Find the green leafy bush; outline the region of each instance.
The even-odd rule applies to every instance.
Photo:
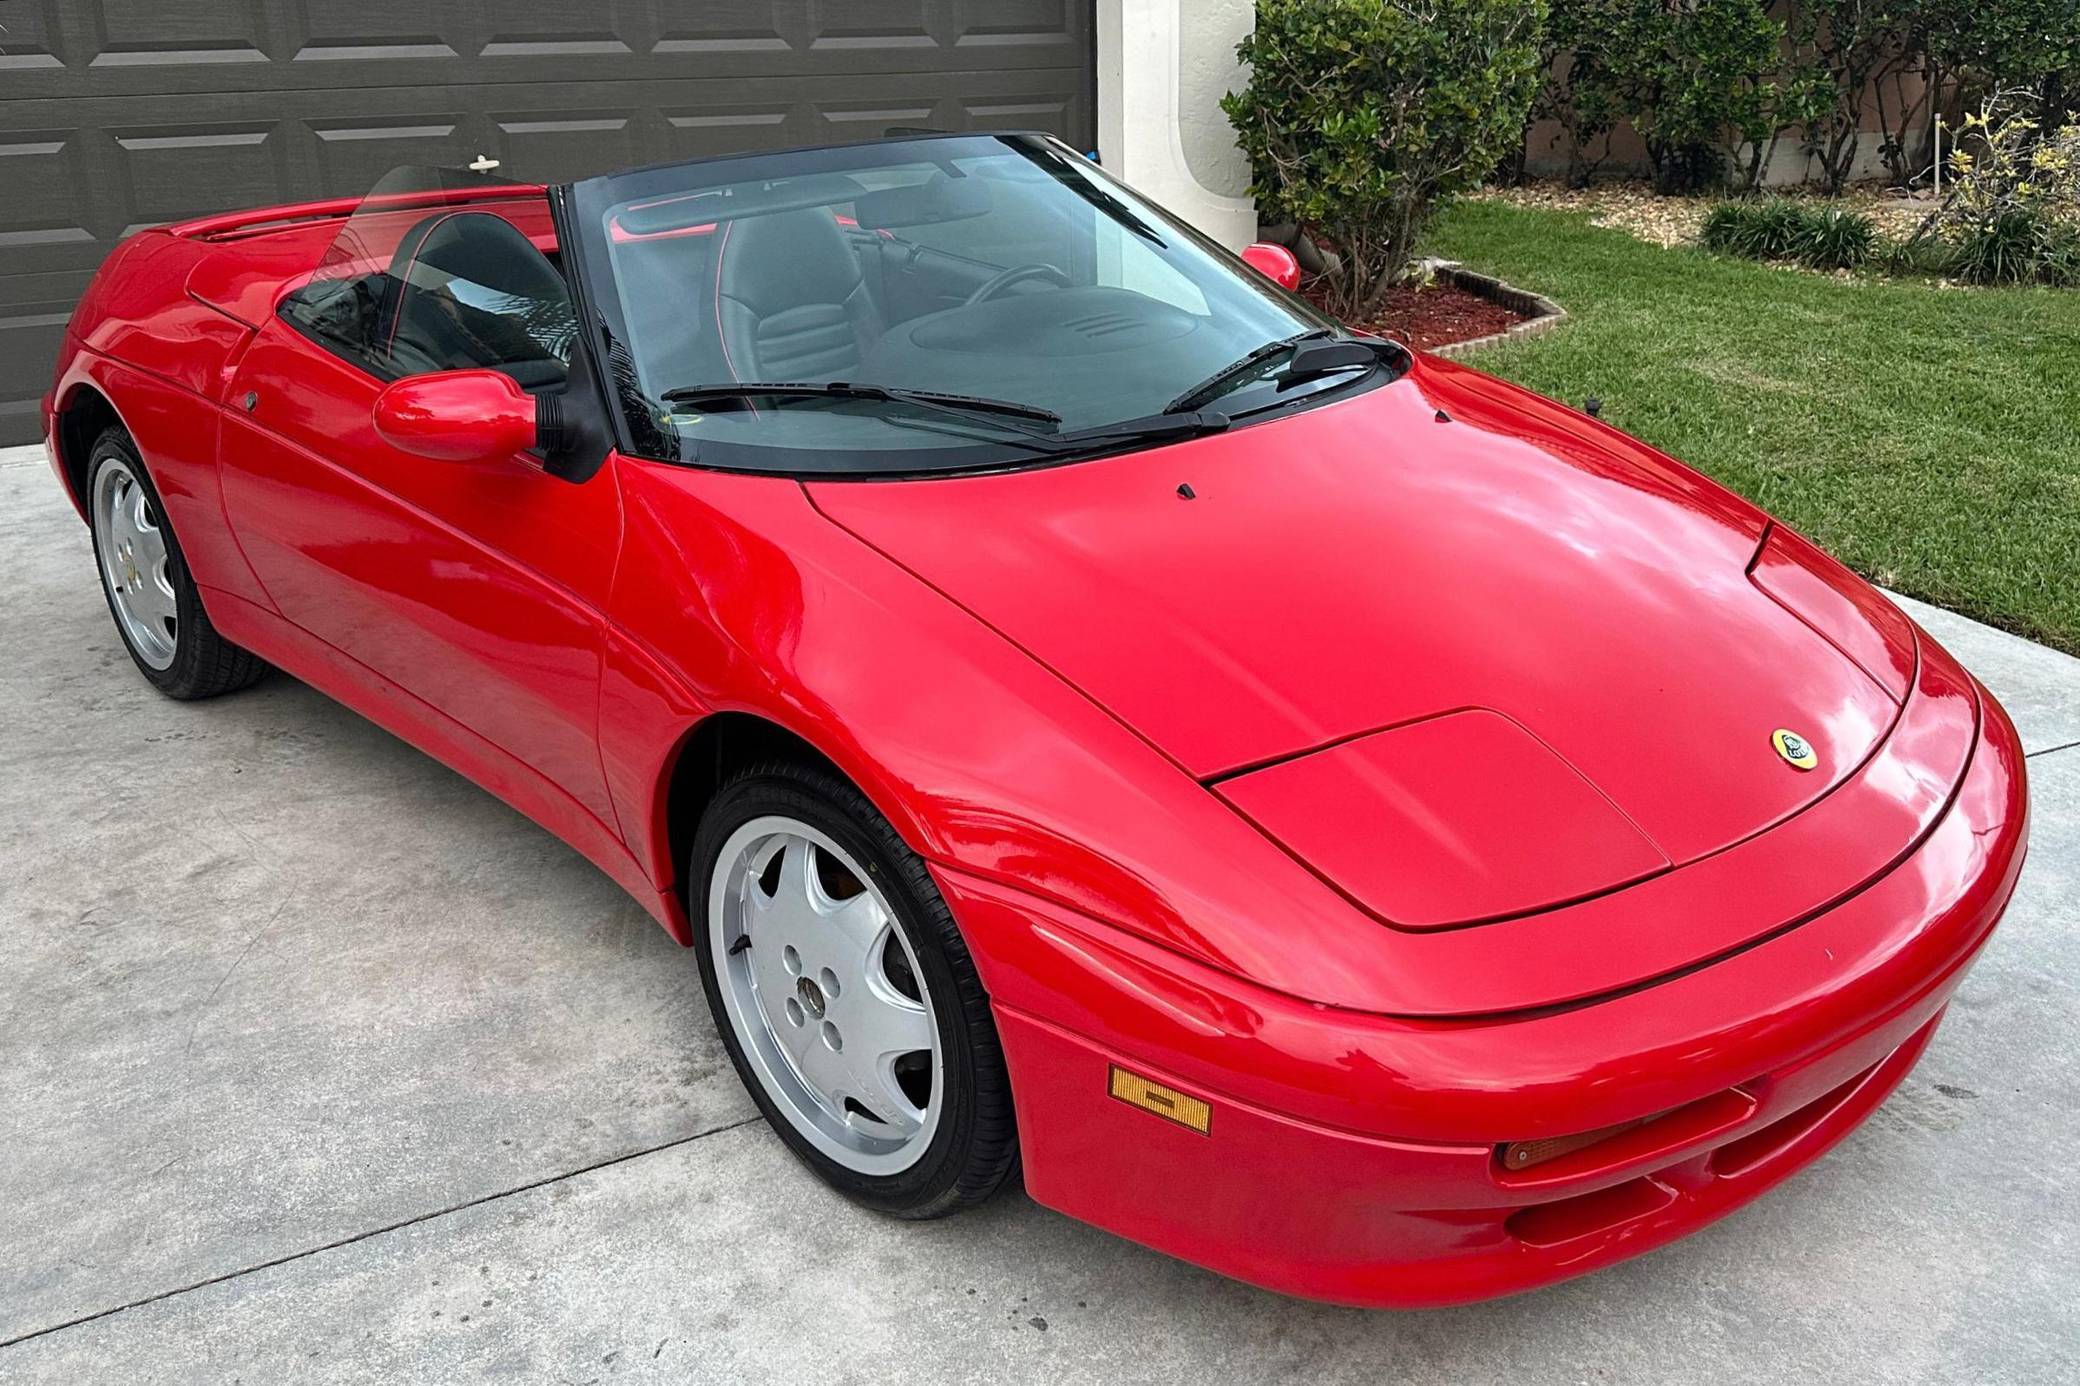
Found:
[[[1641,42],[1628,56],[1635,92],[1633,122],[1646,144],[1657,187],[1666,192],[1718,186],[1726,180],[1728,144],[1765,141],[1771,133],[1771,78],[1778,66],[1784,27],[1769,16],[1766,0],[1718,0],[1694,6],[1642,0],[1648,16]]]
[[[1610,152],[1610,136],[1614,127],[1627,116],[1624,93],[1614,71],[1616,56],[1610,44],[1617,20],[1633,0],[1550,0],[1539,67],[1547,76],[1534,103],[1532,119],[1554,121],[1569,158],[1567,181],[1571,187],[1585,187]]]
[[[1236,50],[1252,72],[1249,84],[1222,103],[1253,166],[1252,192],[1266,221],[1291,221],[1337,248],[1342,264],[1327,287],[1331,309],[1351,318],[1365,317],[1408,266],[1418,234],[1442,201],[1481,182],[1522,138],[1526,114],[1538,85],[1539,31],[1545,15],[1545,0],[1258,0],[1255,30]]]
[[[1717,204],[1708,214],[1700,236],[1707,248],[1754,259],[1792,261],[1820,269],[1854,268],[1870,260],[1878,244],[1871,219],[1850,209],[1808,204],[1783,198]]]
[[[1659,189],[1668,193],[1717,184],[1727,172],[1727,155],[1747,146],[1741,181],[1753,191],[1785,132],[1798,131],[1822,189],[1832,195],[1863,167],[1862,155],[1874,145],[1893,181],[1905,184],[1926,172],[1927,131],[1936,109],[1952,112],[1993,92],[2026,89],[2036,96],[2048,127],[2080,114],[2080,10],[2073,0],[1570,0],[1551,0],[1535,115],[1557,124],[1568,153],[1570,182],[1582,185],[1608,155],[1611,130],[1629,122],[1644,139]]]
[[[1944,242],[1940,263],[1943,273],[1965,282],[1987,285],[2037,282],[2057,286],[2080,285],[2080,231],[2026,210],[2014,209],[1965,227]]]
[[[1552,0],[1553,31],[1571,46],[1550,71],[1542,104],[1572,140],[1602,139],[1619,119],[1629,122],[1643,139],[1659,191],[1676,192],[1725,183],[1731,149],[1745,142],[1759,147],[1775,133],[1776,81],[1784,26],[1770,17],[1767,0],[1716,0],[1703,4],[1672,4],[1667,0]]]
[[[1910,239],[1902,241],[1886,239],[1880,241],[1874,249],[1873,260],[1876,266],[1886,274],[1903,277],[1938,276],[1949,274],[1949,249],[1934,239]]]
[[[1990,97],[1964,124],[1961,144],[1949,157],[1952,180],[1947,197],[1916,233],[1915,241],[1934,239],[1945,248],[1945,272],[1970,283],[2042,282],[2057,285],[2080,283],[2080,122],[2070,122],[2046,133],[2037,114],[2040,102],[2029,93],[2007,92]]]
[[[1885,92],[1904,93],[1903,76],[1919,70],[1922,55],[1919,37],[1922,12],[1929,0],[1790,0],[1787,5],[1795,78],[1809,82],[1820,98],[1799,114],[1806,133],[1806,148],[1819,165],[1821,190],[1830,196],[1840,192],[1855,171],[1857,157],[1866,139],[1885,142],[1889,159],[1893,152],[1882,133],[1865,130],[1868,114],[1884,114]]]
[[[1855,268],[1868,261],[1876,248],[1878,239],[1872,220],[1861,213],[1838,207],[1825,207],[1810,212],[1799,258],[1810,267],[1826,269]]]
[[[1722,203],[1710,209],[1699,237],[1707,248],[1748,258],[1771,260],[1792,258],[1801,239],[1802,222],[1799,205],[1787,199],[1773,199]]]
[[[1959,4],[1952,0],[1912,0],[1918,23],[1916,38],[1927,68],[1945,80],[1955,80],[1972,100],[1979,101],[1999,92],[2026,89],[2035,94],[2048,125],[2080,115],[2080,15],[2076,15],[2074,0],[1994,0],[1990,3]]]

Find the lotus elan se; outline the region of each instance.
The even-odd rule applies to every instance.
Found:
[[[453,171],[401,170],[365,198],[260,209],[136,232],[111,254],[73,315],[45,412],[53,468],[85,520],[114,623],[143,677],[176,699],[228,693],[278,666],[424,749],[572,843],[690,947],[725,1047],[772,1127],[807,1167],[861,1204],[906,1218],[954,1213],[1019,1178],[1037,1202],[1250,1283],[1350,1305],[1431,1306],[1527,1289],[1637,1254],[1713,1221],[1810,1163],[1870,1114],[1916,1063],[2010,896],[2026,842],[2025,766],[2013,728],[1989,693],[1884,596],[1755,505],[1591,417],[1466,367],[1341,329],[1292,293],[1298,271],[1276,246],[1232,256],[1049,136],[957,134],[671,163],[546,188]]]

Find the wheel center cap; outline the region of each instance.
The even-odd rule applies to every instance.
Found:
[[[826,1002],[823,992],[815,981],[807,977],[801,977],[797,983],[797,995],[804,1009],[814,1018],[821,1019],[825,1014]]]

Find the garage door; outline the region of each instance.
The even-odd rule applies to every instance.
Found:
[[[1094,142],[1092,0],[553,0],[7,0],[0,13],[0,444],[32,441],[65,320],[93,269],[127,230],[198,213],[365,191],[383,171],[403,163],[460,164],[487,153],[511,176],[551,182],[627,165],[716,153],[870,138],[889,126],[1047,129],[1086,149]]]

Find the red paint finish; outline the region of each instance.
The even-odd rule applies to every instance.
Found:
[[[142,449],[220,630],[464,772],[586,853],[686,942],[672,787],[685,747],[710,717],[754,718],[800,736],[857,783],[936,873],[992,994],[1012,1071],[1029,1187],[1045,1203],[1223,1271],[1293,1292],[1360,1304],[1445,1303],[1531,1287],[1629,1255],[1717,1218],[1812,1159],[1865,1116],[1914,1062],[2013,889],[2027,831],[2023,760],[2007,718],[1951,659],[1871,588],[1733,494],[1594,420],[1463,367],[1422,358],[1402,380],[1284,418],[1101,460],[994,475],[874,482],[723,473],[616,456],[582,485],[549,477],[529,453],[529,403],[505,381],[433,376],[385,386],[287,327],[273,306],[317,269],[352,207],[328,204],[214,219],[125,241],[80,304],[47,407],[55,418],[99,392]],[[1106,1096],[1113,1062],[1211,1101],[1211,1135],[1166,1124]],[[1496,1146],[1622,1126],[1625,1132],[1526,1171],[1502,1171]],[[355,219],[371,264],[426,207]],[[550,246],[544,206],[499,193],[494,208]],[[1769,745],[1780,726],[1812,742],[1820,767],[1795,771]]]
[[[1751,576],[1756,585],[1814,628],[1897,699],[1904,699],[1913,680],[1915,640],[1911,624],[1900,610],[1804,538],[1777,524],[1772,528],[1752,563]]]
[[[1064,469],[881,486],[818,482],[809,487],[821,509],[1058,671],[1196,777],[1214,777],[1331,742],[1467,706],[1507,715],[1578,768],[1677,863],[1721,849],[1811,803],[1855,770],[1899,712],[1882,687],[1747,579],[1760,525],[1724,504],[1692,503],[1674,463],[1599,449],[1585,429],[1549,441],[1479,417],[1461,369],[1423,364],[1404,381],[1279,422],[1275,448],[1260,427]],[[1818,746],[1823,768],[1809,775],[1759,773],[1751,754],[1784,725]],[[1181,507],[1178,484],[1190,483],[1199,499]],[[984,542],[946,543],[946,534],[981,534]]]
[[[417,455],[443,461],[476,462],[506,458],[533,446],[536,435],[536,403],[508,376],[492,370],[459,370],[395,381],[380,392],[373,408],[374,432],[388,446]]]
[[[374,411],[381,384],[275,321],[262,328],[240,363],[230,394],[257,396],[255,408],[226,410],[220,467],[231,529],[273,603],[286,618],[532,765],[609,827],[614,823],[600,768],[596,727],[601,623],[618,553],[620,497],[612,486],[576,487],[547,476],[534,458],[517,453],[469,466],[435,462],[390,446],[375,432]]]
[[[1509,719],[1473,708],[1366,736],[1220,782],[1219,793],[1258,826],[1383,921],[1405,928],[1435,928],[1501,918],[1614,889],[1669,867],[1668,858],[1583,777]]]
[[[1301,281],[1301,267],[1292,252],[1286,248],[1272,243],[1257,242],[1246,246],[1240,254],[1243,261],[1281,287],[1289,291],[1297,290]]]
[[[1356,1304],[1410,1306],[1452,1303],[1537,1286],[1653,1247],[1722,1216],[1809,1162],[1860,1121],[1909,1069],[2012,893],[2027,821],[2020,751],[1998,716],[1985,729],[1951,811],[1923,845],[1863,894],[1721,964],[1598,1005],[1450,1026],[1310,1008],[1140,946],[1111,928],[945,872],[940,877],[968,928],[995,941],[984,969],[1012,1061],[1029,1191],[1038,1200],[1166,1251],[1282,1291]],[[1755,1102],[1732,1122],[1660,1123],[1570,1158],[1554,1179],[1506,1175],[1495,1156],[1497,1144],[1614,1125],[1708,1101],[1739,1087]],[[1183,1133],[1107,1099],[1101,1079],[1116,1061],[1213,1103],[1212,1135]]]

